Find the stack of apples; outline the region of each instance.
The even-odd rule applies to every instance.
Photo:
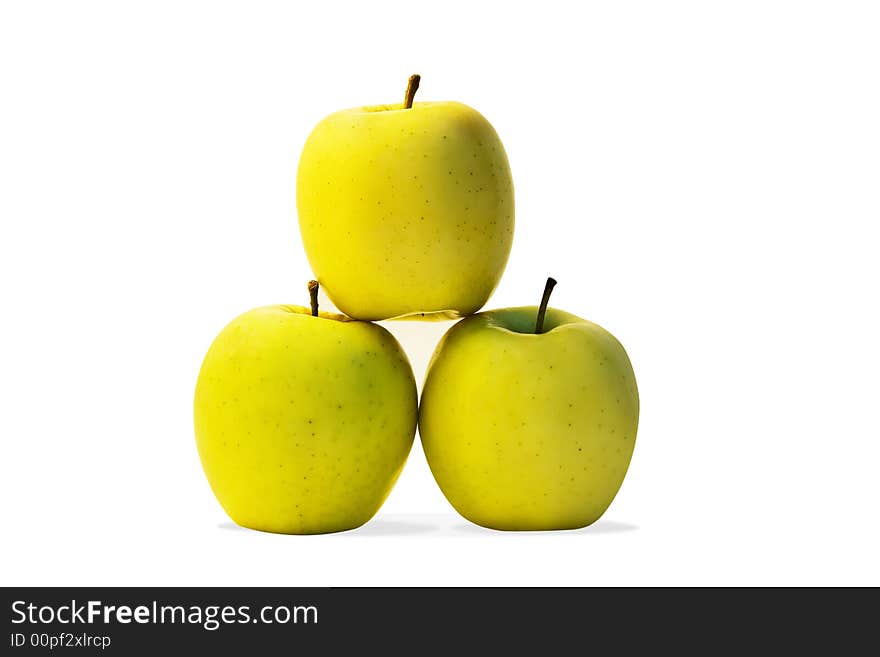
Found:
[[[402,103],[346,110],[329,115],[316,127],[304,146],[297,177],[297,206],[304,247],[317,280],[309,282],[310,306],[282,305],[256,308],[231,321],[211,344],[198,376],[194,407],[196,442],[205,474],[220,504],[238,525],[265,531],[296,534],[328,533],[356,528],[371,519],[389,494],[410,452],[417,426],[431,471],[450,504],[468,520],[489,528],[511,530],[573,529],[587,526],[603,515],[622,483],[633,452],[640,404],[633,369],[622,345],[602,327],[547,305],[555,280],[548,279],[540,305],[479,312],[497,286],[508,259],[514,231],[514,194],[510,169],[502,143],[490,123],[474,109],[456,102],[412,102],[420,79],[412,75]],[[423,319],[440,314],[463,318],[446,333],[433,354],[419,400],[411,365],[394,336],[373,320],[404,318]],[[318,309],[318,284],[344,315]]]

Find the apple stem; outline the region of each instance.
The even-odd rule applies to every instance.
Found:
[[[318,297],[319,283],[315,280],[311,280],[308,284],[308,289],[310,296],[311,315],[317,318],[318,314]]]
[[[538,311],[536,323],[535,334],[541,334],[543,331],[544,321],[549,299],[553,289],[557,282],[554,278],[548,277],[545,286],[541,302]]]
[[[414,74],[409,77],[404,102],[404,109],[410,109],[412,106],[414,97],[419,87],[420,81],[420,74]]]

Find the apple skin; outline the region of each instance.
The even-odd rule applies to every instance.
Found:
[[[254,309],[233,320],[216,338],[203,361],[196,388],[194,406],[195,436],[202,465],[215,496],[233,521],[247,528],[287,534],[309,534],[335,532],[359,527],[373,516],[389,494],[411,449],[417,422],[417,391],[409,361],[394,337],[382,327],[326,313],[314,318],[306,307],[278,305]]]
[[[623,346],[609,333],[597,325],[560,310],[547,309],[543,334],[534,335],[537,307],[519,307],[480,313],[458,322],[445,335],[435,351],[427,373],[420,406],[419,433],[430,468],[445,497],[462,516],[481,526],[503,530],[545,530],[582,528],[596,521],[611,503],[624,479],[635,444],[640,403],[633,370]]]
[[[361,320],[376,320],[437,311],[461,317],[479,311],[497,286],[509,256],[514,230],[514,193],[510,169],[503,145],[490,123],[475,110],[458,102],[421,102],[406,110],[400,105],[365,107],[333,113],[318,124],[304,146],[297,174],[297,203],[300,230],[308,259],[326,294],[343,313]]]

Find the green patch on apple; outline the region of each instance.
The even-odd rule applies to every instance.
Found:
[[[244,527],[271,532],[298,534],[326,533],[352,529],[370,520],[385,500],[403,467],[414,438],[417,419],[417,390],[409,360],[394,337],[384,327],[317,310],[317,285],[310,285],[312,308],[280,305],[254,309],[238,317],[221,331],[206,354],[197,382],[194,409],[197,447],[206,476],[218,501],[233,521]]]
[[[560,310],[546,308],[554,280],[549,280],[541,306],[510,308],[479,313],[458,322],[445,334],[431,359],[420,403],[419,431],[424,451],[435,479],[452,506],[469,521],[492,529],[513,530],[575,529],[594,523],[610,504],[624,479],[634,448],[640,403],[633,370],[623,346],[609,333],[597,325]]]

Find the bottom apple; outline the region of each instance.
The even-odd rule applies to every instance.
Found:
[[[388,331],[377,325],[317,311],[317,284],[310,284],[312,307],[272,306],[254,309],[236,318],[218,335],[206,355],[197,381],[194,408],[196,442],[203,467],[215,496],[233,521],[245,527],[272,532],[302,534],[335,532],[359,527],[373,516],[392,489],[412,446],[417,420],[417,391],[410,364],[399,344]]]
[[[545,307],[555,281],[549,279],[541,307],[509,308],[476,314],[457,323],[447,332],[434,352],[425,381],[420,408],[419,431],[428,463],[441,490],[455,509],[468,520],[485,527],[504,530],[543,530],[580,528],[595,522],[612,502],[624,478],[634,449],[639,415],[639,398],[632,366],[622,345],[602,327],[562,311]]]

